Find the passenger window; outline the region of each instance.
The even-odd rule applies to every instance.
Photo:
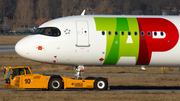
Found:
[[[122,31],[121,34],[122,35],[124,36],[124,31]]]
[[[164,34],[165,33],[161,32],[161,36],[164,36]]]
[[[144,32],[142,30],[141,32],[141,36],[144,36]]]
[[[108,34],[111,35],[111,31],[109,31]]]
[[[115,35],[118,35],[118,33],[119,32],[115,31]]]
[[[102,35],[105,35],[105,31],[102,31]]]
[[[131,36],[131,32],[129,30],[128,35]]]
[[[139,34],[135,31],[134,34],[136,36]]]
[[[149,37],[151,34],[151,32],[148,31],[147,34]]]
[[[157,36],[157,32],[154,32],[154,36]]]
[[[60,30],[58,28],[52,27],[46,27],[44,28],[39,28],[33,33],[36,34],[40,34],[50,36],[60,36],[61,34]]]

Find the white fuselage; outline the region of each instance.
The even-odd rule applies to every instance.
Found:
[[[54,36],[42,35],[41,33],[33,35],[30,35],[20,40],[16,45],[15,49],[18,54],[23,57],[32,60],[45,63],[45,62],[50,63],[69,65],[101,65],[108,66],[106,65],[123,66],[139,66],[143,65],[148,66],[180,66],[180,43],[179,39],[180,27],[180,16],[128,16],[96,15],[90,16],[78,16],[66,17],[53,20],[45,23],[38,28],[56,28],[60,30],[61,36]],[[153,27],[152,28],[147,26],[161,26],[161,28]],[[144,32],[144,35],[141,35],[141,32]],[[147,35],[147,32],[150,32],[150,35]],[[169,25],[171,29],[167,29]],[[145,42],[146,44],[142,43]]]

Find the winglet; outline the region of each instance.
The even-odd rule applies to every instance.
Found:
[[[86,12],[85,8],[81,14],[81,16],[84,16],[85,14],[85,10]]]

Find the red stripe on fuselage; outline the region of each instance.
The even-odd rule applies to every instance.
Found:
[[[137,18],[139,25],[139,32],[144,31],[144,36],[141,36],[140,34],[140,45],[138,61],[137,61],[136,65],[148,65],[150,63],[152,52],[164,52],[170,50],[177,44],[179,37],[179,33],[176,27],[173,23],[168,20],[161,18]],[[153,31],[162,31],[166,33],[166,37],[164,38],[153,38]],[[149,30],[151,33],[150,37],[149,35],[148,37],[147,33]]]
[[[138,59],[136,65],[145,65],[149,64],[150,59],[148,53],[147,45],[145,37],[145,34],[144,36],[140,35],[140,41],[139,50],[139,54]],[[143,31],[139,22],[139,32]]]

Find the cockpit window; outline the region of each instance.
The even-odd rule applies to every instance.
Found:
[[[61,34],[60,30],[58,28],[52,27],[47,27],[45,28],[39,28],[33,33],[36,34],[40,34],[50,36],[60,36]]]

